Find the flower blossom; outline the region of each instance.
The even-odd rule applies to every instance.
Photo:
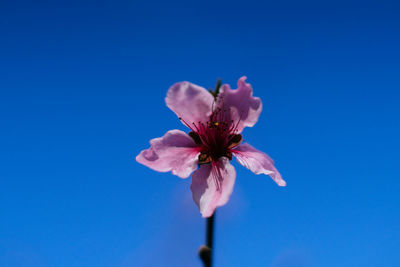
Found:
[[[199,208],[203,217],[210,217],[217,207],[226,204],[232,192],[236,176],[235,168],[230,163],[234,155],[240,164],[249,169],[256,174],[267,174],[280,186],[287,185],[274,165],[273,161],[269,156],[253,147],[247,143],[243,143],[242,132],[245,127],[253,127],[257,121],[262,109],[262,104],[260,98],[254,97],[251,85],[246,82],[246,77],[241,77],[238,81],[238,88],[234,90],[227,84],[221,86],[219,93],[215,98],[209,91],[197,85],[187,82],[179,82],[170,87],[165,100],[167,105],[190,130],[188,134],[180,130],[170,130],[162,137],[150,140],[151,148],[141,151],[136,160],[140,163],[154,170],[161,172],[171,172],[181,178],[188,178],[193,172],[191,188],[193,199]]]

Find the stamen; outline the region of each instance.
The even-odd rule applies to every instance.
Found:
[[[197,131],[198,133],[199,131],[199,130],[194,122],[192,123]],[[199,121],[199,123],[200,123],[200,122]]]
[[[179,120],[183,121],[184,124],[190,129],[194,132],[193,128],[181,117],[179,117]]]
[[[240,121],[241,123],[243,113],[243,109],[240,113],[239,119],[236,124],[233,130],[233,132],[236,132],[238,128]]]
[[[184,124],[188,126],[192,131],[188,134],[194,141],[199,148],[200,154],[198,158],[198,164],[200,165],[209,163],[213,164],[213,175],[217,189],[220,187],[220,181],[218,177],[219,168],[218,167],[220,157],[225,157],[232,161],[232,155],[234,148],[242,142],[242,137],[237,131],[243,115],[243,111],[240,112],[240,116],[238,121],[231,120],[230,108],[224,108],[224,106],[217,106],[213,101],[212,111],[208,121],[200,121],[189,124],[181,118]]]
[[[217,191],[221,191],[221,184],[222,176],[218,167],[217,163],[212,163],[212,167],[211,172],[216,188]]]

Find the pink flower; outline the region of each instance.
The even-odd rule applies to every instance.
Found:
[[[268,174],[279,186],[285,186],[286,183],[274,166],[273,160],[269,156],[246,143],[242,143],[241,133],[245,127],[252,127],[257,121],[262,109],[261,99],[252,96],[252,86],[245,82],[246,77],[241,77],[238,82],[237,90],[232,90],[229,85],[222,85],[216,100],[213,95],[204,88],[188,82],[176,83],[169,89],[165,100],[167,105],[191,131],[187,134],[179,130],[170,130],[163,137],[152,139],[150,148],[142,151],[136,158],[138,162],[156,171],[169,172],[182,178],[188,178],[193,171],[191,187],[193,198],[204,218],[212,215],[216,207],[226,204],[232,192],[236,176],[235,168],[229,163],[233,155],[236,156],[238,162],[256,174]]]

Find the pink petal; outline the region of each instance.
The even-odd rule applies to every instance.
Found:
[[[226,84],[221,86],[221,88],[218,100],[218,105],[224,109],[228,109],[230,112],[230,117],[229,119],[234,121],[235,123],[239,121],[238,128],[237,126],[238,133],[242,132],[244,127],[251,127],[255,125],[262,110],[262,104],[260,98],[256,97],[253,97],[253,91],[251,85],[245,82],[246,78],[245,75],[238,80],[238,87],[236,90],[232,90],[229,85]]]
[[[167,95],[165,99],[167,105],[171,110],[175,112],[177,116],[190,125],[194,122],[206,122],[212,111],[212,107],[214,99],[212,95],[204,88],[194,84],[187,82],[179,82],[170,87],[168,91]]]
[[[201,165],[199,169],[194,172],[192,176],[192,182],[191,187],[193,199],[199,208],[203,217],[210,217],[215,211],[216,207],[221,206],[226,204],[232,192],[236,176],[236,172],[233,166],[229,163],[229,159],[223,157],[217,162],[213,162],[210,164]]]
[[[161,172],[165,172],[172,171],[172,174],[176,175],[182,178],[186,178],[196,169],[197,165],[199,150],[192,138],[182,131],[178,130],[170,130],[163,137],[152,139],[150,142],[151,146],[149,149],[141,151],[139,155],[135,158],[138,162],[154,170]]]
[[[286,182],[282,178],[280,174],[274,166],[274,162],[269,156],[246,143],[244,143],[236,147],[233,151],[236,157],[238,162],[245,167],[249,169],[256,174],[266,174],[270,176],[279,186],[286,186]]]

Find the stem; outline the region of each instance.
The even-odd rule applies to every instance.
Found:
[[[204,267],[212,267],[213,241],[214,231],[215,211],[214,213],[211,217],[207,218],[206,233],[206,245],[202,245],[199,250],[199,255],[202,261],[203,261]]]
[[[206,242],[207,246],[211,249],[212,252],[213,244],[214,226],[215,211],[214,213],[211,217],[207,218],[207,223],[206,238]]]

